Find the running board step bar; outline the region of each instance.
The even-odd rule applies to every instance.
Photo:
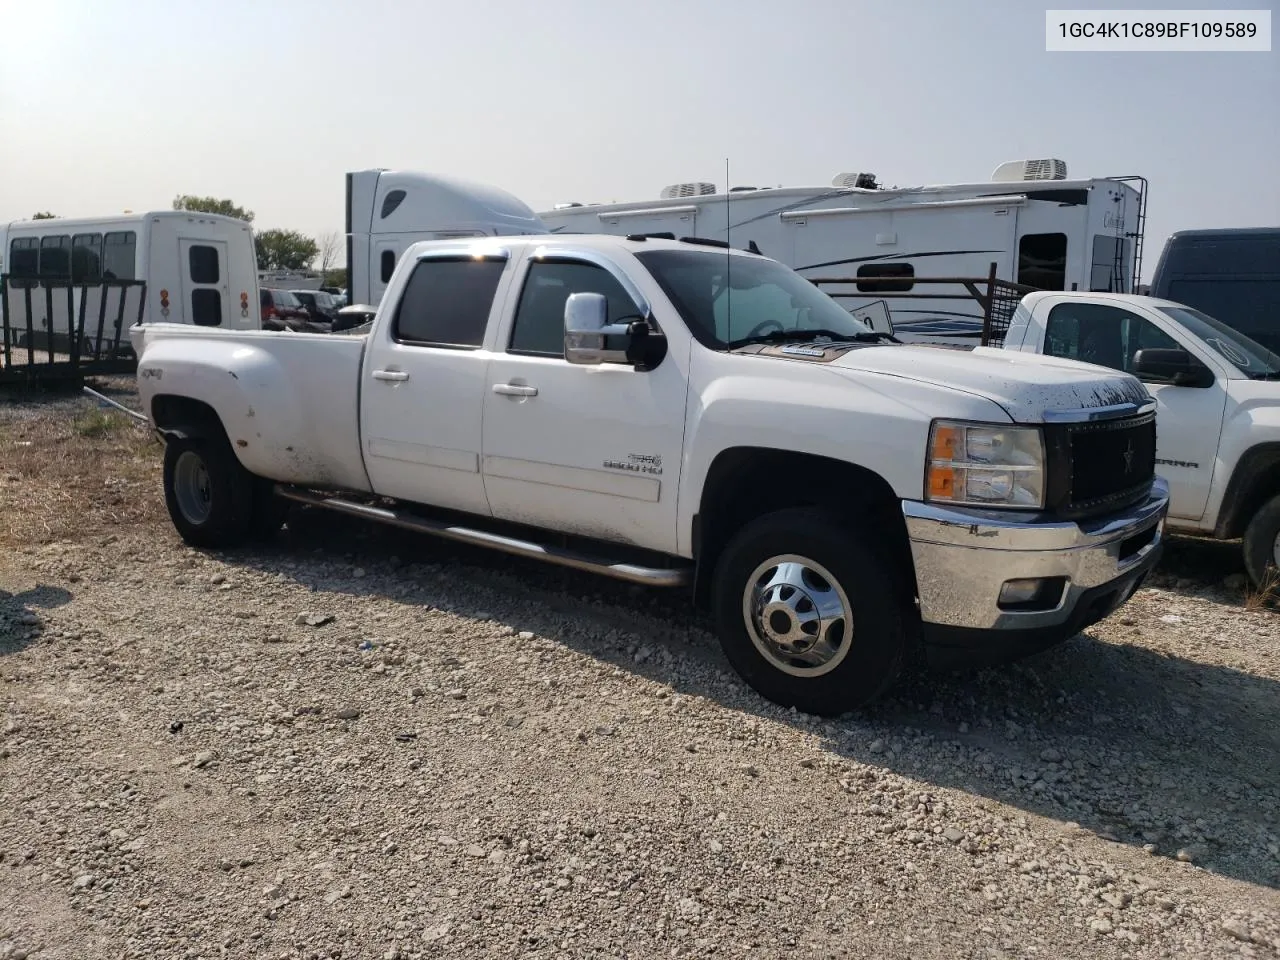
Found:
[[[616,563],[567,550],[437,521],[400,511],[368,505],[278,483],[275,488],[278,495],[290,500],[445,539],[486,547],[510,554],[595,573],[628,582],[659,587],[680,587],[692,583],[692,568],[655,568],[626,563]]]

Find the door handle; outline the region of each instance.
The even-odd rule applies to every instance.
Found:
[[[537,387],[509,383],[503,384],[493,384],[492,390],[496,394],[520,397],[530,397],[537,396],[538,392]]]
[[[400,382],[409,380],[409,374],[403,371],[383,370],[374,370],[372,373],[373,378],[377,380],[391,382]]]

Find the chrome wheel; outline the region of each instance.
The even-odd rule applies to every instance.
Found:
[[[209,473],[203,458],[189,450],[182,452],[174,465],[173,476],[173,492],[179,508],[185,518],[192,524],[202,524],[209,519],[212,509],[212,494]]]
[[[747,580],[742,605],[747,630],[756,649],[777,669],[792,676],[817,677],[834,670],[847,656],[852,643],[853,627],[851,605],[844,590],[830,572],[816,562],[798,555],[784,555],[771,558],[758,566]]]

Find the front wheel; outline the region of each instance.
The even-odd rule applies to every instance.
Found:
[[[892,558],[854,527],[823,511],[812,509],[789,509],[759,518],[745,527],[726,547],[717,566],[713,602],[720,643],[731,664],[749,685],[770,701],[820,716],[836,716],[872,701],[893,683],[902,668],[910,610],[893,572]]]
[[[1275,574],[1268,571],[1269,567],[1280,568],[1280,496],[1276,496],[1262,505],[1250,520],[1243,536],[1243,553],[1247,573],[1254,586],[1262,589]]]
[[[253,478],[238,461],[224,438],[183,438],[170,440],[166,445],[164,460],[164,485],[166,504],[172,521],[185,542],[197,547],[218,548],[237,546],[246,542],[252,530],[254,515]]]

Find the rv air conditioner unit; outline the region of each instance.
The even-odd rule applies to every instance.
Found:
[[[715,184],[706,182],[690,182],[666,186],[661,192],[660,198],[664,200],[680,199],[699,196],[714,195],[716,191]]]
[[[1033,159],[1005,162],[998,166],[992,175],[992,182],[1042,181],[1047,180],[1067,180],[1067,167],[1065,161],[1058,159]]]
[[[858,172],[847,172],[838,174],[831,181],[832,187],[847,189],[853,188],[860,189],[879,189],[874,173]]]

